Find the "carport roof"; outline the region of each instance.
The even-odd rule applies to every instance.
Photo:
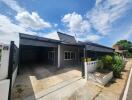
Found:
[[[52,42],[57,43],[62,42],[60,40],[56,40],[42,37],[38,36],[30,35],[22,33],[19,33],[20,40],[21,39],[25,39],[36,40],[41,41]]]

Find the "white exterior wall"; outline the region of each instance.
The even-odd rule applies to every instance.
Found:
[[[11,80],[8,79],[0,81],[0,100],[8,100],[9,87],[10,81]]]
[[[9,59],[10,47],[8,46],[8,50],[3,50],[4,46],[6,46],[8,45],[3,45],[2,48],[2,54],[0,64],[0,80],[6,79],[8,75],[8,69]]]

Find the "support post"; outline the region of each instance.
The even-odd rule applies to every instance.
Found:
[[[85,78],[87,81],[88,77],[88,71],[87,66],[87,62],[85,60],[84,64],[84,68],[85,72],[84,70],[85,74]]]
[[[86,59],[86,51],[84,46],[83,51],[83,60],[82,73],[82,77],[86,76],[85,75],[85,69],[84,66],[85,68],[84,61],[85,57]]]
[[[60,55],[61,57],[60,52],[60,45],[58,45],[58,68],[60,68]]]

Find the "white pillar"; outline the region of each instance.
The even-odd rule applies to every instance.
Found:
[[[83,75],[85,75],[85,79],[88,80],[88,71],[87,66],[87,62],[84,62],[84,68],[85,72],[84,70],[85,74]]]
[[[83,61],[84,65],[84,73],[86,81],[87,79],[87,75],[88,77],[87,73],[88,75],[87,70],[87,62],[85,61],[86,57],[86,52],[85,48],[83,49],[84,55]]]
[[[60,68],[60,55],[61,57],[60,52],[60,45],[58,45],[58,68]]]

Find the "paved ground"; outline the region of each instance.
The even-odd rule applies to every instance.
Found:
[[[130,85],[128,90],[127,99],[128,100],[132,100],[132,76],[131,78]]]
[[[28,96],[37,94],[37,93],[47,89],[50,87],[55,85],[61,82],[66,81],[72,78],[79,77],[81,76],[80,68],[76,66],[75,67],[67,66],[67,68],[65,68],[58,70],[56,67],[52,66],[36,65],[32,66],[34,65],[30,65],[26,66],[23,66],[22,70],[21,68],[21,72],[17,77],[13,88],[12,99],[13,100],[23,100],[24,98]]]
[[[60,70],[59,74],[54,74],[54,75],[49,77],[50,82],[49,80],[48,84],[52,84],[51,86],[47,85],[48,88],[46,89],[43,88],[42,91],[36,92],[35,93],[35,95],[26,95],[27,96],[26,100],[118,100],[122,99],[119,97],[122,95],[127,79],[129,71],[132,65],[132,61],[130,58],[127,63],[123,72],[122,73],[122,77],[117,79],[113,79],[110,83],[105,86],[100,86],[99,84],[89,81],[87,81],[81,78],[79,78],[80,74],[79,75],[80,71],[79,71],[74,68],[75,69],[69,68],[71,69],[67,68],[63,70],[65,71],[61,70]],[[31,81],[33,89],[33,91],[34,91],[40,90],[34,84],[36,81],[39,85],[40,80],[39,82],[37,82],[37,79],[34,83],[34,78],[33,80],[32,78],[33,82]],[[46,84],[41,86],[44,86],[46,85],[47,80],[44,82],[41,83]],[[26,92],[28,94],[28,88]],[[57,83],[54,85],[53,85],[54,83],[53,82]],[[22,92],[21,96],[23,94],[23,90]],[[43,80],[47,78],[42,79]],[[64,81],[62,81],[62,80],[66,80]],[[21,90],[17,91],[20,92],[20,91]],[[51,78],[54,77],[56,78]],[[55,81],[50,81],[53,80]],[[60,78],[61,80],[60,82]],[[21,100],[20,98],[19,100]],[[41,91],[41,88],[40,89]]]
[[[130,84],[128,89],[127,100],[132,100],[132,75],[131,77]],[[132,68],[132,63],[131,66]]]
[[[114,79],[108,84],[105,86],[100,86],[99,84],[89,81],[85,81],[84,79],[80,79],[76,81],[57,89],[54,91],[53,91],[46,93],[41,94],[41,96],[36,100],[120,100],[120,97],[123,92],[128,75],[128,73],[132,64],[132,60],[129,60],[127,63],[125,68],[123,72],[122,73],[122,78]],[[29,98],[26,100],[30,100]],[[60,87],[60,84],[59,85]]]

